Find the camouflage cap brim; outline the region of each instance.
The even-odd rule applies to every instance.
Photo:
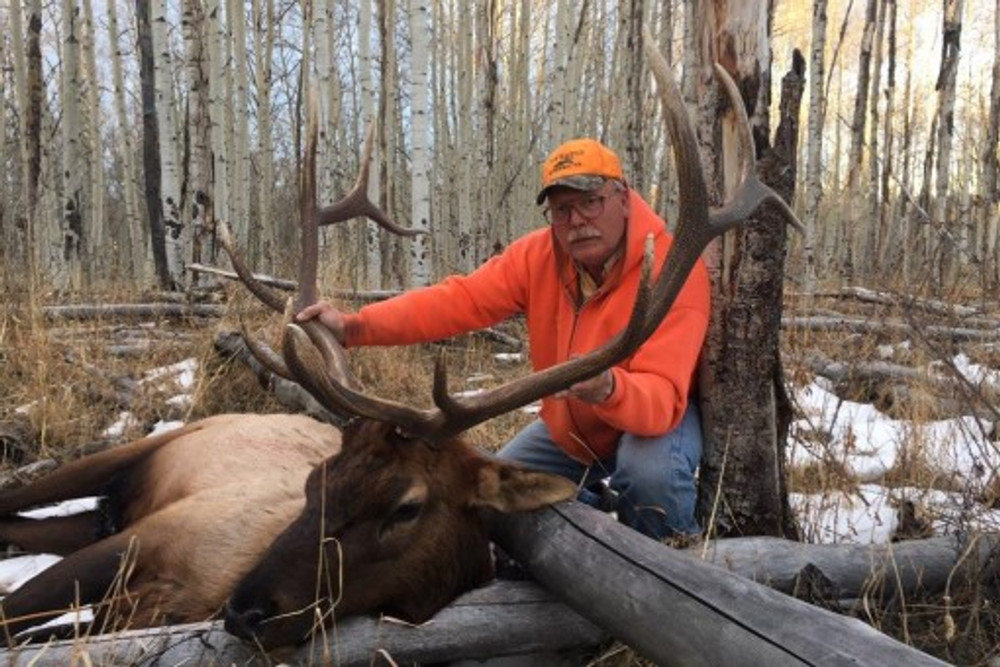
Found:
[[[541,205],[545,200],[550,189],[557,187],[567,187],[582,191],[590,191],[601,187],[608,179],[602,176],[586,175],[574,175],[558,179],[554,181],[540,191],[536,199],[536,204]]]

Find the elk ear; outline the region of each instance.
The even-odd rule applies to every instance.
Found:
[[[567,479],[557,475],[530,470],[515,464],[489,459],[483,459],[477,473],[477,482],[472,504],[476,506],[485,506],[504,512],[529,511],[575,497],[577,492],[576,484]]]

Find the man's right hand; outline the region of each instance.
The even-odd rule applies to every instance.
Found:
[[[304,308],[296,314],[295,319],[298,322],[303,322],[311,319],[315,319],[331,331],[336,339],[343,345],[344,343],[345,327],[344,316],[342,312],[328,302],[322,300]]]

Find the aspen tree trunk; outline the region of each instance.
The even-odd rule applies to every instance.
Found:
[[[841,281],[846,284],[854,280],[858,259],[858,244],[864,236],[861,225],[868,208],[864,203],[864,193],[862,189],[862,179],[866,118],[871,77],[871,62],[877,14],[878,0],[868,0],[858,63],[857,89],[851,125],[851,140],[848,158],[848,181],[845,196],[845,212],[842,219],[842,234]]]
[[[166,14],[167,8],[166,0],[156,0],[152,5],[151,21],[154,59],[153,63],[156,112],[158,127],[162,209],[167,267],[172,289],[185,283],[185,232],[181,220],[180,204],[181,181],[179,153],[178,126],[175,117],[175,97],[173,87],[173,57],[168,38],[169,26]]]
[[[34,57],[40,59],[37,39],[41,24],[40,0],[35,0],[28,8],[29,38],[27,43],[32,44],[32,33],[34,50],[25,45],[22,9],[22,0],[11,0],[9,4],[12,38],[12,52],[15,86],[15,94],[19,120],[18,141],[22,204],[20,232],[13,236],[14,242],[8,248],[6,257],[15,259],[28,269],[27,280],[29,295],[33,295],[37,276],[36,245],[34,236],[38,173],[38,158],[37,147],[40,119],[33,117],[33,111],[40,111],[40,105],[34,110],[32,106],[29,79],[30,60]],[[35,65],[35,71],[40,73],[40,66]]]
[[[112,46],[111,57],[113,84],[113,98],[118,134],[116,149],[123,168],[123,184],[124,216],[120,226],[110,228],[110,235],[116,250],[111,274],[113,278],[125,275],[142,284],[148,277],[146,260],[150,248],[147,228],[143,225],[141,220],[135,179],[138,171],[135,159],[131,125],[127,109],[117,12],[117,3],[111,2],[108,7],[109,34]]]
[[[260,237],[259,220],[250,220],[250,199],[251,179],[249,125],[250,110],[249,105],[249,73],[247,61],[246,4],[244,0],[230,0],[227,12],[227,19],[232,31],[231,43],[232,63],[230,78],[232,85],[232,149],[230,153],[231,179],[231,220],[239,237],[245,239],[247,255],[254,265],[260,266]]]
[[[411,155],[411,227],[431,232],[430,209],[430,138],[428,113],[430,109],[428,68],[428,51],[431,41],[430,8],[425,0],[410,0],[409,9],[411,48]],[[431,283],[432,263],[431,252],[432,240],[428,234],[412,238],[409,286],[425,286]]]
[[[938,259],[939,272],[935,271],[936,288],[940,289],[953,284],[957,278],[960,259],[957,254],[963,250],[959,241],[962,237],[960,220],[953,222],[949,219],[949,190],[951,157],[954,135],[954,115],[962,20],[963,0],[943,0],[943,43],[941,65],[935,88],[938,92],[937,160],[932,218],[933,224],[940,231],[938,237],[941,249]]]
[[[313,8],[315,32],[314,37],[317,55],[315,68],[318,78],[324,79],[320,87],[320,130],[319,143],[321,171],[319,177],[321,185],[318,195],[322,200],[332,202],[337,198],[338,192],[346,190],[348,186],[341,187],[340,182],[355,175],[348,163],[346,144],[346,124],[342,115],[343,86],[337,54],[337,36],[341,31],[335,19],[333,3],[319,3]],[[337,249],[355,247],[357,242],[354,224],[343,224],[325,228],[321,240]]]
[[[508,222],[497,214],[495,149],[496,107],[497,86],[496,82],[497,64],[493,46],[496,32],[494,0],[477,0],[475,17],[477,28],[474,35],[473,56],[480,64],[474,80],[475,101],[473,107],[477,121],[474,126],[473,144],[466,149],[473,151],[473,174],[475,191],[478,196],[473,232],[474,252],[473,262],[477,266],[483,262],[499,247],[510,241],[506,228],[501,227]]]
[[[187,181],[183,189],[184,197],[182,204],[182,223],[189,232],[191,247],[190,256],[193,262],[215,263],[215,257],[211,241],[212,211],[210,199],[212,171],[209,71],[208,45],[207,40],[208,20],[201,0],[184,0],[182,24],[186,52],[185,79],[187,89],[186,104],[186,123],[188,142],[186,169]],[[191,283],[197,284],[201,274],[190,276]]]
[[[807,127],[807,162],[804,189],[802,222],[805,228],[802,246],[804,271],[803,288],[807,294],[815,293],[817,280],[816,231],[819,224],[819,209],[823,191],[822,180],[823,162],[823,130],[825,115],[825,98],[823,89],[827,23],[827,0],[813,0],[812,37],[809,73],[809,103]]]
[[[373,76],[375,65],[371,48],[372,22],[372,0],[361,0],[359,12],[359,65],[360,69],[359,82],[361,88],[363,117],[366,124],[375,123],[378,93]],[[365,220],[364,234],[358,236],[361,240],[364,271],[362,285],[368,289],[378,289],[381,285],[382,272],[379,227],[375,222]],[[374,178],[369,180],[369,195],[372,201],[380,201],[380,179]],[[377,165],[381,163],[380,142],[376,142],[372,153],[372,164]],[[383,133],[386,129],[380,123],[376,123],[376,130]]]
[[[160,194],[161,182],[157,112],[156,101],[151,6],[146,0],[136,0],[137,37],[140,59],[141,96],[143,125],[143,157],[145,181],[145,194],[152,252],[157,280],[161,289],[172,289],[172,278],[168,267],[165,242],[166,234],[163,219],[162,200]]]
[[[380,38],[381,60],[381,93],[379,97],[379,123],[383,130],[380,136],[382,161],[379,165],[379,176],[381,196],[380,205],[385,211],[394,211],[396,192],[395,180],[397,176],[396,161],[398,156],[396,148],[397,130],[397,64],[396,47],[394,35],[396,8],[395,0],[378,0],[378,33]],[[403,284],[407,275],[404,259],[397,254],[398,244],[380,229],[380,250],[382,254],[380,264],[383,269],[382,286]]]
[[[885,96],[885,109],[883,127],[881,176],[879,180],[880,196],[880,203],[877,213],[878,230],[876,253],[876,264],[885,273],[889,270],[886,261],[889,234],[893,224],[894,203],[891,199],[891,182],[894,176],[893,164],[895,159],[893,125],[895,121],[896,55],[897,0],[885,0],[888,28],[887,53],[887,82]]]
[[[63,108],[63,118],[61,124],[63,140],[63,183],[61,220],[62,246],[61,262],[54,262],[56,285],[78,289],[83,285],[86,256],[86,234],[88,233],[90,188],[86,164],[89,154],[84,133],[84,115],[82,105],[82,87],[80,57],[81,22],[79,8],[75,0],[62,0],[63,27],[61,97]]]
[[[458,109],[455,120],[456,130],[457,205],[458,218],[456,243],[457,249],[457,265],[460,271],[467,272],[475,267],[474,232],[475,220],[478,216],[478,207],[474,207],[474,197],[481,194],[473,184],[478,175],[473,152],[474,132],[474,74],[466,67],[456,67],[457,79],[455,83],[456,105]],[[457,5],[453,14],[456,18],[454,27],[457,33],[456,46],[458,62],[473,62],[473,31],[466,21],[461,20]]]
[[[572,78],[571,70],[575,70],[574,60],[576,32],[574,3],[564,0],[559,0],[557,4],[556,21],[553,49],[553,61],[551,70],[549,90],[552,97],[550,109],[550,149],[573,137],[572,114],[575,107],[574,102],[580,80]]]
[[[81,28],[82,68],[85,89],[87,129],[89,153],[87,160],[90,166],[90,189],[91,222],[86,239],[87,245],[88,269],[92,276],[106,275],[104,264],[108,255],[105,246],[105,196],[103,148],[101,114],[99,98],[99,84],[96,60],[97,43],[93,9],[91,0],[83,0],[83,20]]]
[[[11,231],[10,221],[14,210],[12,193],[8,192],[6,179],[0,183],[0,263],[0,284],[9,286],[13,284],[9,277],[10,258],[8,254],[14,249],[15,245]],[[0,45],[0,61],[3,65],[3,70],[0,74],[0,99],[8,100],[9,74],[13,70],[7,57],[7,43],[3,41]],[[9,165],[6,131],[2,136],[4,140],[0,142],[0,164]]]
[[[876,14],[875,33],[872,47],[873,60],[869,100],[869,109],[870,125],[868,135],[868,208],[863,212],[858,237],[864,239],[859,258],[862,265],[861,274],[871,278],[874,268],[874,262],[880,240],[878,236],[879,229],[877,224],[880,199],[879,179],[881,172],[879,165],[881,154],[879,148],[879,114],[882,61],[882,47],[883,43],[886,7],[886,0],[879,0]]]
[[[273,213],[273,193],[275,178],[274,146],[271,107],[271,87],[272,73],[271,66],[274,49],[276,21],[274,0],[253,0],[252,15],[255,32],[255,80],[257,100],[257,158],[259,165],[259,176],[253,187],[257,194],[262,266],[272,271],[277,265],[276,259],[283,254],[279,243],[280,235],[275,228]]]
[[[932,117],[922,163],[922,185],[918,201],[919,209],[916,213],[920,219],[921,230],[919,242],[920,259],[926,262],[939,262],[940,258],[939,251],[935,249],[935,226],[933,216],[933,191],[935,160],[935,156],[937,152],[938,125],[940,121],[939,109],[935,109]],[[928,266],[930,273],[940,275],[932,266]],[[932,275],[932,282],[937,280]]]
[[[915,162],[912,149],[913,121],[912,67],[913,61],[913,46],[907,48],[907,72],[904,84],[903,101],[903,116],[902,139],[900,149],[902,156],[902,173],[903,185],[908,195],[900,202],[899,225],[899,234],[895,244],[900,248],[899,264],[901,281],[907,285],[910,280],[910,263],[915,241],[912,226],[913,206],[909,195],[913,190],[913,166]]]
[[[229,163],[229,145],[230,111],[226,80],[229,67],[225,45],[230,41],[225,21],[222,15],[222,0],[208,0],[205,4],[205,13],[208,18],[208,29],[207,33],[209,70],[211,145],[213,160],[212,177],[209,182],[211,188],[208,199],[212,207],[213,226],[219,224],[233,224],[230,216]]]
[[[700,385],[705,445],[701,471],[700,503],[703,523],[715,535],[767,534],[789,536],[796,534],[787,499],[784,470],[784,450],[792,409],[785,393],[779,350],[783,268],[786,243],[785,225],[775,212],[765,209],[757,212],[743,228],[726,235],[734,251],[724,254],[716,243],[709,248],[713,292],[712,313],[703,359]],[[781,120],[773,149],[770,145],[766,112],[771,54],[768,40],[772,3],[713,2],[702,5],[697,14],[695,44],[699,58],[697,76],[699,86],[711,81],[712,62],[719,61],[731,74],[747,100],[760,162],[758,170],[764,180],[790,200],[794,192],[799,104],[804,86],[804,61],[798,51],[782,85]],[[716,183],[724,176],[730,189],[735,174],[724,167],[734,165],[734,118],[731,111],[722,116],[722,143],[708,172]]]
[[[644,2],[640,0],[627,0],[621,8],[625,12],[619,27],[625,33],[626,57],[624,65],[625,92],[624,109],[620,110],[626,117],[626,140],[624,147],[626,173],[631,185],[640,192],[646,192],[646,175],[644,171],[643,124],[643,96],[648,86],[644,77],[642,35]]]
[[[647,123],[647,127],[653,132],[650,146],[663,146],[663,150],[650,152],[655,161],[656,176],[650,181],[654,186],[650,202],[672,229],[674,220],[672,213],[675,206],[676,178],[672,163],[672,152],[669,148],[671,138],[661,127],[662,123]],[[676,21],[671,3],[658,3],[654,6],[662,7],[661,30],[658,40],[660,50],[671,64],[675,62],[674,53],[676,38],[675,32],[678,26],[684,27],[686,21]],[[682,90],[692,90],[690,81],[693,77],[684,76],[681,82]]]
[[[994,56],[991,77],[989,113],[988,117],[984,153],[982,195],[986,211],[984,261],[984,285],[986,289],[994,289],[1000,282],[1000,262],[997,253],[997,236],[1000,231],[1000,180],[997,175],[1000,170],[1000,158],[998,158],[998,143],[1000,143],[1000,0],[996,1],[994,8]]]
[[[433,128],[434,174],[431,185],[432,201],[432,217],[436,229],[435,249],[433,256],[435,275],[439,276],[454,272],[458,256],[458,220],[455,214],[457,175],[456,147],[454,137],[453,111],[455,102],[452,85],[453,79],[456,37],[455,24],[450,18],[452,7],[450,1],[434,3],[433,25],[436,37],[431,46],[431,86],[437,101],[433,107],[432,124]]]
[[[311,4],[310,13],[311,19],[306,22],[307,28],[312,30],[312,42],[315,47],[315,62],[309,73],[314,76],[314,84],[317,96],[318,112],[317,163],[320,171],[317,175],[317,196],[322,204],[332,202],[335,196],[332,168],[335,159],[333,155],[334,131],[334,115],[333,102],[335,98],[335,63],[332,51],[333,5],[329,2]]]
[[[41,170],[42,153],[41,144],[44,91],[41,48],[42,14],[41,0],[29,0],[27,18],[27,104],[24,127],[27,139],[27,181],[25,186],[27,207],[26,231],[25,236],[29,261],[32,291],[40,279],[40,252],[38,212],[40,208],[39,185]]]

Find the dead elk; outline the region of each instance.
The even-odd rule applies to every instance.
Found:
[[[4,625],[13,644],[16,633],[80,604],[95,604],[95,631],[200,621],[218,617],[233,590],[281,534],[279,544],[295,543],[295,551],[279,567],[293,571],[323,551],[336,550],[327,560],[351,575],[321,593],[319,600],[338,599],[338,613],[387,612],[421,622],[460,593],[482,584],[493,576],[487,541],[476,510],[486,506],[502,511],[530,509],[571,496],[575,488],[564,480],[523,470],[487,458],[457,440],[436,447],[402,440],[385,424],[361,420],[342,431],[304,416],[235,414],[211,417],[173,432],[152,437],[75,461],[30,485],[0,495],[0,539],[28,551],[55,553],[65,557],[2,600]],[[104,495],[100,510],[80,515],[31,520],[11,516],[12,512],[34,505],[93,495]],[[324,508],[336,508],[327,533],[335,538],[321,542],[300,527]],[[312,590],[291,593],[315,599]]]

